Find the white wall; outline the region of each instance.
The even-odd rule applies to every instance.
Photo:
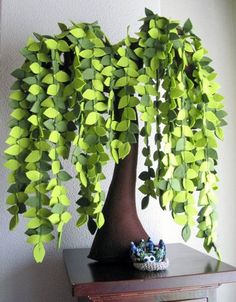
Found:
[[[235,218],[236,210],[236,204],[234,200],[234,171],[236,171],[236,141],[234,131],[236,127],[236,107],[234,99],[236,94],[236,86],[234,82],[236,78],[236,64],[235,53],[236,49],[235,26],[236,6],[234,0],[181,0],[177,1],[169,0],[131,0],[110,1],[106,0],[87,1],[77,0],[43,0],[39,1],[25,0],[2,0],[1,59],[0,97],[1,101],[0,112],[0,167],[2,168],[4,143],[8,131],[7,124],[9,111],[7,100],[10,86],[13,80],[9,73],[21,64],[22,58],[18,52],[32,32],[47,33],[57,33],[57,22],[64,22],[68,24],[69,20],[82,21],[91,21],[98,20],[100,25],[114,43],[125,35],[127,25],[131,24],[131,32],[137,31],[139,24],[137,20],[143,16],[145,6],[168,17],[184,20],[190,17],[194,23],[196,32],[202,37],[205,45],[214,61],[214,65],[219,74],[219,81],[222,86],[222,93],[225,97],[226,108],[229,113],[228,119],[229,125],[225,130],[225,141],[219,145],[219,174],[221,179],[219,194],[219,243],[223,256],[223,260],[236,266],[236,222]],[[0,302],[12,302],[18,300],[22,302],[49,302],[72,301],[69,285],[64,270],[61,251],[57,252],[52,244],[48,247],[46,259],[42,265],[36,265],[32,259],[31,247],[25,243],[24,228],[24,221],[22,221],[15,232],[9,232],[7,227],[9,219],[4,202],[7,195],[7,170],[0,168],[0,189],[2,196],[0,207]],[[157,241],[161,237],[168,242],[181,242],[180,229],[173,223],[169,214],[161,211],[156,202],[152,201],[150,207],[144,211],[139,211],[140,217],[149,234]],[[87,247],[91,246],[92,239],[85,227],[78,231],[74,226],[75,218],[69,224],[64,234],[63,248],[74,247]],[[219,302],[235,302],[236,292],[236,285],[225,285],[219,289]],[[78,190],[76,182],[71,181],[69,188],[73,201]],[[202,251],[200,240],[192,238],[188,245]],[[108,178],[104,188],[109,185],[111,166],[106,169]],[[140,157],[139,170],[143,164]],[[137,201],[142,197],[138,194]]]

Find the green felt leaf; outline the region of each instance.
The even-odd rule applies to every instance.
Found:
[[[178,203],[182,203],[186,201],[187,199],[187,192],[185,191],[180,191],[182,192],[178,192],[174,198],[174,201]]]
[[[31,64],[30,67],[31,71],[36,74],[38,74],[42,72],[43,70],[43,68],[38,64],[40,63],[35,62]]]
[[[95,112],[90,112],[86,118],[85,124],[88,125],[92,125],[96,124],[96,123],[98,119],[98,114]]]
[[[36,218],[33,218],[28,222],[27,227],[31,229],[33,229],[37,228],[41,225],[41,221],[38,217],[34,217]]]
[[[22,149],[19,145],[13,145],[9,147],[3,152],[6,154],[15,156],[21,153]]]
[[[102,112],[107,110],[107,104],[102,102],[97,102],[99,103],[96,103],[94,107],[97,111],[101,111]]]
[[[49,136],[49,141],[53,142],[54,143],[58,143],[58,142],[60,138],[60,133],[57,131],[55,130],[51,132]]]
[[[64,223],[68,223],[72,217],[70,213],[69,212],[65,212],[61,215],[61,219]]]
[[[41,152],[38,150],[35,150],[31,151],[31,153],[26,157],[25,161],[28,162],[35,163],[33,162],[38,162],[40,160],[41,156]]]
[[[57,44],[57,49],[62,52],[69,52],[70,50],[70,48],[67,42],[63,40],[59,40]]]
[[[81,28],[74,28],[70,30],[70,32],[74,37],[78,38],[82,38],[86,36],[86,35],[83,29]]]
[[[129,154],[131,149],[131,145],[127,142],[123,144],[119,147],[119,153],[118,151],[119,157],[119,158],[123,159]]]
[[[96,220],[97,227],[100,229],[104,224],[105,222],[104,216],[102,212],[101,212],[99,213],[98,214]]]
[[[167,206],[170,201],[172,201],[174,194],[173,195],[173,190],[167,190],[167,192],[166,190],[162,196],[162,206],[165,207]]]
[[[23,92],[19,90],[20,91],[15,90],[17,91],[12,91],[9,96],[9,98],[13,100],[20,101],[24,99],[24,94]]]
[[[41,89],[41,87],[39,85],[35,84],[31,85],[29,88],[29,92],[34,95],[38,95],[40,93]]]
[[[187,242],[191,236],[191,230],[189,226],[190,225],[185,225],[183,229],[182,230],[182,238],[183,238],[185,242]]]
[[[94,79],[95,75],[95,70],[92,68],[87,68],[87,69],[83,71],[82,75],[84,80],[89,80]]]
[[[40,241],[40,235],[32,235],[28,237],[27,242],[28,243],[35,245],[39,243]]]
[[[11,137],[17,138],[17,139],[21,137],[24,132],[24,129],[23,129],[18,126],[16,126],[12,128],[9,134]]]
[[[42,177],[42,175],[39,171],[33,170],[26,172],[26,175],[29,180],[34,181],[39,181]]]
[[[176,99],[174,98],[178,98],[184,95],[184,90],[181,89],[177,87],[173,88],[171,88],[170,94],[171,98]]]
[[[182,225],[186,225],[187,221],[187,216],[185,215],[175,215],[174,218],[174,220],[177,224]]]
[[[94,89],[98,90],[99,91],[103,92],[104,86],[103,87],[103,82],[100,80],[93,80],[92,82]]]
[[[85,214],[81,214],[81,215],[76,223],[76,226],[79,227],[85,224],[85,222],[86,224],[88,220],[88,216]]]
[[[31,115],[28,119],[28,120],[32,125],[37,126],[38,124],[38,117],[35,115]]]
[[[26,113],[26,111],[20,108],[18,108],[14,110],[11,114],[12,117],[19,121],[23,119],[25,117]]]
[[[190,32],[192,30],[193,26],[190,19],[188,18],[184,24],[183,28],[185,32]]]
[[[118,109],[120,109],[124,108],[128,105],[130,100],[130,96],[126,95],[122,97],[121,98],[119,102]]]
[[[19,222],[19,218],[17,214],[13,216],[10,221],[9,226],[9,230],[13,230],[17,225]]]
[[[43,260],[45,256],[45,250],[44,246],[42,242],[39,242],[39,243],[35,245],[33,252],[34,258],[37,263],[41,263]]]
[[[196,61],[200,61],[203,57],[205,53],[204,49],[200,48],[202,49],[197,50],[193,55],[193,60]]]
[[[54,96],[57,95],[60,88],[61,87],[57,84],[52,84],[48,86],[47,90],[47,94],[50,95]]]
[[[8,160],[8,161],[4,163],[4,166],[10,170],[14,171],[18,169],[21,165],[18,161],[14,159],[12,159]]]
[[[62,181],[67,181],[71,179],[72,177],[65,171],[60,171],[58,174],[58,178]]]
[[[82,51],[78,54],[83,58],[84,58],[88,59],[93,57],[93,51],[89,49],[87,49]]]
[[[52,108],[47,108],[44,112],[43,114],[49,118],[55,118],[57,117],[59,113],[56,109]]]
[[[159,36],[160,35],[158,29],[157,28],[153,28],[148,31],[148,32],[151,38],[152,37],[153,39],[157,39]]]
[[[55,77],[55,79],[59,82],[66,82],[70,80],[70,79],[69,75],[65,72],[64,71],[60,71],[56,73],[54,77]]]
[[[122,57],[118,60],[117,65],[123,67],[127,67],[129,64],[129,59],[126,57]]]
[[[83,97],[86,99],[90,100],[94,100],[96,97],[95,91],[91,89],[87,89],[83,94]]]
[[[57,41],[56,41],[53,39],[47,39],[45,42],[46,45],[48,49],[54,50],[57,49]]]
[[[50,73],[48,73],[42,80],[43,83],[49,84],[53,84],[53,75]]]
[[[120,122],[119,122],[116,128],[116,131],[122,132],[127,131],[130,125],[130,121],[128,120],[124,120]]]
[[[61,168],[61,166],[60,161],[53,161],[52,164],[52,173],[54,174],[58,174]]]

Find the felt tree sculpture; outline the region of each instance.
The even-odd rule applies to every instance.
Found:
[[[9,146],[5,151],[7,158],[5,166],[12,171],[9,177],[9,195],[7,199],[8,210],[12,217],[10,221],[10,230],[15,228],[21,214],[28,219],[26,234],[27,242],[34,245],[33,253],[36,262],[42,262],[45,254],[44,244],[54,239],[54,230],[58,231],[57,245],[60,246],[64,226],[72,218],[69,209],[70,203],[65,184],[71,177],[63,167],[65,158],[73,164],[78,182],[78,214],[77,228],[87,223],[89,231],[93,233],[104,224],[103,206],[105,197],[101,182],[105,179],[103,167],[112,158],[117,165],[128,156],[140,136],[144,143],[142,154],[145,159],[143,170],[139,176],[143,183],[139,189],[144,195],[141,204],[143,209],[147,207],[150,198],[158,199],[162,210],[170,210],[174,221],[182,227],[182,237],[187,241],[191,234],[191,229],[196,223],[199,230],[196,236],[203,239],[205,249],[209,252],[213,248],[218,253],[216,246],[216,197],[214,192],[217,188],[218,177],[215,168],[217,164],[217,138],[223,139],[222,126],[226,124],[223,118],[227,114],[222,109],[222,96],[217,93],[219,86],[214,80],[216,75],[199,37],[192,32],[192,24],[188,19],[182,27],[177,21],[161,17],[146,9],[146,16],[136,38],[127,35],[125,39],[113,46],[96,23],[76,23],[69,27],[60,23],[61,33],[54,36],[34,34],[36,39],[30,38],[21,52],[25,59],[23,65],[11,74],[17,79],[11,88],[10,103],[12,108],[10,124],[10,133],[6,142]]]

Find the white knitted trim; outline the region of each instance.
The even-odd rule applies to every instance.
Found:
[[[168,268],[169,264],[169,260],[167,258],[163,261],[158,263],[159,262],[149,262],[143,263],[133,262],[133,266],[137,269],[143,271],[159,271],[166,270]]]

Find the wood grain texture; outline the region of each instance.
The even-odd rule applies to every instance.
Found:
[[[90,249],[69,249],[63,251],[65,265],[72,288],[72,292],[73,296],[77,297],[79,302],[85,302],[89,301],[96,302],[194,302],[216,302],[216,288],[223,283],[236,282],[236,268],[186,246],[182,244],[168,244],[167,249],[168,257],[170,261],[170,266],[167,271],[159,272],[141,272],[134,269],[131,263],[101,263],[87,258]]]

